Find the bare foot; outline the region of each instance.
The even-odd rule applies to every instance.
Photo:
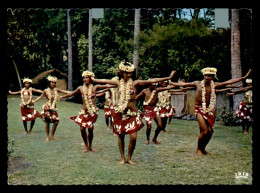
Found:
[[[48,137],[44,140],[47,142],[51,139]]]
[[[128,163],[131,165],[136,165],[134,164],[136,163],[131,160],[127,160],[127,164]]]
[[[88,150],[91,151],[95,152],[95,149],[91,147],[89,147]]]
[[[59,140],[59,139],[53,136],[50,138],[53,140]]]
[[[88,148],[84,148],[86,149],[82,152],[88,152],[90,150]]]
[[[107,127],[108,130],[111,128]]]
[[[197,150],[197,151],[196,155],[199,156],[203,156],[204,155],[202,151],[201,150]]]
[[[152,140],[155,144],[159,144],[161,143],[156,140],[156,139],[152,139]]]
[[[119,164],[120,165],[122,165],[126,163],[126,161],[124,159],[120,161]]]
[[[24,135],[29,133],[27,132],[29,131],[24,131],[23,135],[24,133]]]
[[[148,145],[149,144],[149,140],[147,139],[145,144]]]

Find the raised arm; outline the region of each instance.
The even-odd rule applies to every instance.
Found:
[[[147,89],[143,89],[145,90],[141,90],[143,91],[137,95],[136,94],[135,100],[138,100],[143,94],[144,96],[144,91]]]
[[[119,86],[119,81],[117,80],[103,79],[96,79],[92,77],[92,81],[95,83],[102,84],[108,84],[115,85]]]
[[[42,99],[45,95],[45,89],[40,96],[31,102],[33,103],[33,104]]]
[[[60,99],[70,97],[81,92],[80,91],[81,86],[79,86],[76,90],[72,91],[67,91],[69,92],[65,95],[64,96],[60,96]]]
[[[43,93],[43,91],[39,89],[36,89],[32,88],[32,91],[35,92],[39,93]]]
[[[248,78],[251,72],[251,69],[250,69],[247,74],[243,77],[232,79],[229,80],[221,83],[220,82],[216,82],[215,87],[215,88],[220,87],[226,86],[226,85],[235,83],[247,78]]]
[[[245,87],[241,89],[234,91],[230,92],[232,93],[227,93],[227,96],[233,95],[245,92],[253,88],[251,87],[253,86],[247,86],[249,87]]]
[[[57,92],[67,94],[71,94],[72,92],[73,91],[64,90],[57,88],[56,87],[57,91]]]
[[[105,95],[105,92],[100,93],[96,94],[96,97],[99,97]]]
[[[197,82],[199,81],[189,82],[181,82],[181,81],[177,83],[178,82],[173,82],[169,81],[169,84],[175,86],[182,86],[191,87],[195,87],[196,89],[196,82]]]
[[[20,94],[21,94],[21,91],[13,92],[9,90],[9,94],[13,95]]]
[[[225,88],[223,89],[216,89],[215,92],[222,92],[233,89],[231,88]]]
[[[160,82],[168,80],[170,80],[176,72],[177,71],[172,71],[169,77],[161,78],[156,78],[148,80],[138,80],[134,81],[134,86],[143,86],[148,84],[157,83],[155,82]]]
[[[114,88],[118,86],[116,85],[111,85],[108,84],[104,85],[96,85],[97,90],[110,88]],[[100,92],[100,91],[99,90],[99,92]]]
[[[175,86],[168,86],[166,87],[160,87],[156,88],[156,91],[159,92],[172,89],[173,88],[175,88]]]

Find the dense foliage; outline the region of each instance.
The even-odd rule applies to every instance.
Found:
[[[145,79],[152,77],[168,76],[173,69],[178,70],[173,80],[176,81],[180,78],[184,78],[188,81],[201,79],[200,69],[206,66],[218,67],[219,71],[218,76],[219,80],[225,80],[231,78],[230,71],[231,55],[230,46],[231,38],[230,29],[214,29],[214,9],[179,9],[161,8],[159,9],[141,9],[141,19],[140,24],[141,28],[140,39],[139,62],[139,76]],[[67,9],[7,9],[7,55],[9,87],[16,90],[19,86],[13,62],[16,62],[21,78],[28,77],[32,78],[44,71],[54,68],[66,73],[68,69],[67,48]],[[134,14],[134,9],[116,9],[106,8],[104,12],[104,18],[100,19],[93,19],[93,70],[97,78],[111,78],[116,75],[119,62],[125,59],[131,62],[133,58]],[[81,71],[88,69],[88,24],[89,18],[88,9],[70,9],[70,13],[72,29],[73,80],[75,80],[77,85],[82,83],[81,76]],[[240,11],[241,23],[241,58],[243,72],[252,66],[251,53],[251,31],[251,11],[246,9]]]

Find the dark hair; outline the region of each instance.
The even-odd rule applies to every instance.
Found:
[[[123,72],[125,71],[119,70],[118,73],[119,81],[122,77],[123,79]],[[134,71],[132,73],[132,80],[136,80],[136,69],[134,69]],[[129,66],[131,66],[131,64],[127,62],[129,61],[125,60],[124,65]]]

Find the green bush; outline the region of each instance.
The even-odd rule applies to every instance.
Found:
[[[231,108],[221,107],[220,109],[219,107],[218,118],[225,126],[233,126],[237,125],[237,120],[233,113],[233,110]]]

